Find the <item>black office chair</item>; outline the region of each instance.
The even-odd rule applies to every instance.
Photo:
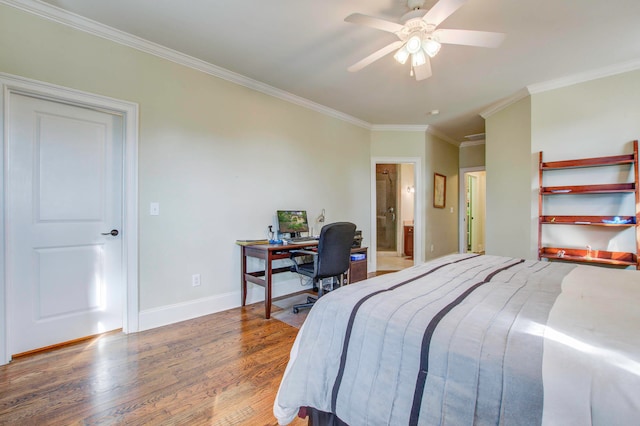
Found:
[[[323,296],[323,290],[322,279],[327,278],[338,279],[341,286],[344,279],[344,274],[349,270],[351,249],[354,240],[356,225],[349,222],[337,222],[322,226],[317,251],[303,250],[292,250],[290,256],[293,262],[292,271],[305,276],[312,278],[314,288],[318,288],[318,298]],[[294,305],[293,312],[298,313],[300,308],[310,308],[318,299],[314,297],[307,297],[307,303]],[[313,256],[313,261],[299,264],[295,259],[302,254],[306,256]]]

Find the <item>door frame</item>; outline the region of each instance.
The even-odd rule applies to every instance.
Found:
[[[123,121],[123,213],[123,233],[123,274],[125,292],[123,303],[123,332],[131,333],[139,330],[138,255],[138,164],[137,160],[138,146],[138,104],[89,93],[44,82],[4,73],[0,73],[0,87],[2,94],[0,98],[0,137],[2,148],[0,155],[0,221],[2,225],[0,229],[0,318],[3,324],[0,328],[0,365],[8,363],[11,359],[11,351],[8,345],[8,334],[6,264],[6,231],[9,227],[6,217],[6,171],[8,130],[7,125],[11,106],[9,100],[10,94],[22,94],[48,100],[97,110],[121,116]]]
[[[465,221],[466,211],[466,205],[465,201],[466,191],[466,182],[465,175],[466,173],[475,172],[486,171],[486,166],[475,166],[477,167],[460,168],[459,171],[459,220],[459,253],[466,253],[466,225]]]
[[[371,231],[369,254],[369,270],[375,271],[377,268],[377,251],[376,218],[376,164],[384,164],[388,163],[403,164],[412,164],[414,168],[415,191],[414,196],[414,265],[424,261],[423,256],[423,218],[420,213],[424,211],[423,207],[424,203],[424,196],[422,170],[422,163],[420,157],[371,157],[371,173],[370,182],[371,204],[370,208],[371,218],[371,223],[370,227]]]

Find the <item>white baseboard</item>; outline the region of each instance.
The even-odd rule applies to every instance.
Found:
[[[241,306],[241,295],[240,290],[237,291],[176,304],[159,307],[141,311],[139,315],[139,331],[147,330],[223,311]],[[302,287],[298,278],[272,284],[272,297],[278,297],[301,291],[310,287]],[[253,284],[249,283],[247,293],[247,304],[251,304],[264,301],[264,288]]]

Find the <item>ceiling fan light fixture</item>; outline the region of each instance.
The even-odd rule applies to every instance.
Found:
[[[407,48],[405,43],[394,55],[394,59],[401,64],[405,64],[407,60],[410,55],[410,53],[407,49]]]
[[[414,53],[411,55],[412,59],[412,65],[413,67],[417,67],[425,64],[427,59],[425,54],[423,50],[419,50],[418,52]]]
[[[422,39],[420,34],[414,34],[408,39],[405,45],[409,53],[414,54],[420,51],[420,50],[422,46]]]
[[[410,11],[404,14],[398,22],[356,13],[351,14],[345,18],[346,22],[364,25],[393,34],[399,39],[378,50],[346,69],[351,72],[355,72],[395,51],[394,59],[401,64],[405,64],[411,56],[411,75],[415,74],[417,82],[432,76],[430,59],[435,57],[440,51],[441,43],[469,46],[493,48],[498,47],[504,38],[505,34],[492,32],[457,29],[439,29],[439,25],[469,0],[393,0],[397,1],[406,1]],[[428,3],[430,8],[423,7]]]
[[[440,49],[441,48],[441,44],[437,41],[431,38],[426,38],[422,44],[423,51],[432,58],[436,56]]]

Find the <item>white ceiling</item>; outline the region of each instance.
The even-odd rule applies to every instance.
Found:
[[[45,0],[49,4],[174,50],[331,109],[374,126],[427,126],[451,141],[464,142],[465,136],[484,132],[484,119],[478,114],[534,85],[607,70],[640,68],[640,0],[469,0],[438,27],[501,32],[507,34],[504,43],[497,50],[446,44],[432,61],[433,76],[419,82],[409,76],[409,64],[401,65],[388,55],[356,73],[347,72],[347,67],[397,39],[395,35],[344,21],[345,17],[355,12],[396,21],[409,10],[404,0]],[[438,109],[441,114],[429,116],[428,111]],[[16,3],[35,3],[31,0],[15,0]],[[426,0],[427,9],[436,0]]]

